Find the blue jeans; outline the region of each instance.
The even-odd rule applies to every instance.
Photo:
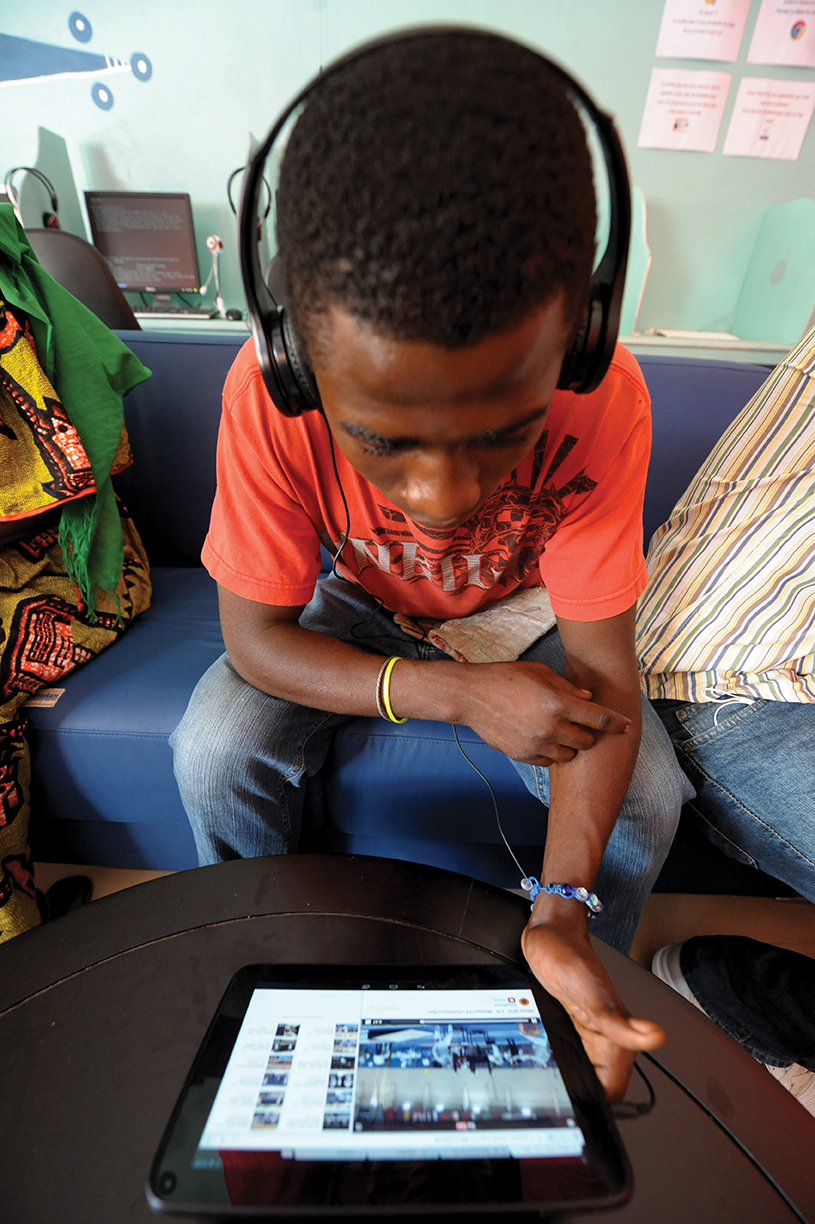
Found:
[[[296,851],[299,842],[306,785],[322,768],[336,730],[352,718],[294,704],[259,691],[239,677],[225,653],[204,675],[193,693],[186,714],[171,738],[176,778],[191,823],[201,865],[231,859]],[[595,887],[606,911],[591,923],[593,932],[627,952],[645,903],[672,842],[683,801],[692,794],[658,718],[644,700],[642,741],[635,775],[605,853]],[[406,636],[362,589],[333,576],[320,580],[314,598],[301,615],[301,626],[349,643],[371,654],[415,659],[447,659],[437,648]],[[562,670],[564,654],[558,633],[553,629],[521,656]],[[512,762],[529,790],[548,806],[548,769]]]
[[[680,968],[691,991],[705,1012],[721,1027],[760,1061],[771,1066],[788,1067],[795,1062],[815,1072],[815,959],[744,937],[723,935],[694,937],[680,945]]]
[[[757,700],[751,704],[656,701],[654,705],[672,739],[680,763],[696,789],[696,797],[691,804],[708,838],[726,853],[785,882],[815,903],[815,705],[764,700]]]

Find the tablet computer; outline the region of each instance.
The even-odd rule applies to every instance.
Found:
[[[265,964],[245,967],[231,981],[193,1064],[154,1161],[147,1186],[148,1202],[156,1211],[274,1218],[354,1216],[371,1219],[388,1214],[529,1213],[619,1204],[630,1195],[631,1169],[600,1085],[567,1014],[528,973],[508,965],[393,967]]]

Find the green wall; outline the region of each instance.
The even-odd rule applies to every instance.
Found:
[[[2,167],[35,162],[64,185],[66,227],[79,230],[82,216],[60,168],[59,146],[41,127],[64,137],[77,189],[185,190],[192,195],[203,275],[210,264],[203,240],[215,230],[225,242],[221,274],[228,306],[241,304],[234,222],[223,195],[227,174],[245,160],[250,132],[261,136],[287,99],[326,61],[358,42],[389,29],[425,22],[468,22],[513,34],[553,56],[579,78],[601,105],[616,116],[629,159],[632,178],[645,192],[653,265],[638,325],[720,329],[728,326],[764,209],[771,204],[814,193],[815,131],[810,130],[797,163],[721,156],[721,149],[741,75],[810,78],[811,70],[746,66],[746,52],[761,0],[753,0],[738,63],[656,60],[654,53],[663,6],[658,0],[358,0],[79,0],[80,10],[94,26],[87,49],[127,59],[137,50],[149,56],[154,75],[143,83],[128,72],[103,78],[115,98],[111,110],[101,111],[90,98],[93,76],[2,84],[0,95],[5,106]],[[733,77],[716,153],[702,155],[635,148],[651,69],[656,66],[728,70]],[[72,4],[27,0],[0,9],[0,33],[78,48],[67,27]],[[30,184],[24,198],[27,223],[34,224],[44,201]]]

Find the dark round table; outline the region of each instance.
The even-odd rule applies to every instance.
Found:
[[[2,1101],[0,1219],[18,1224],[140,1224],[156,1219],[143,1196],[149,1166],[193,1057],[228,981],[241,965],[260,961],[396,964],[521,961],[519,938],[529,909],[526,901],[477,880],[416,864],[355,856],[302,855],[239,861],[169,876],[112,895],[0,947],[0,1090]],[[665,1047],[639,1060],[657,1095],[652,1113],[619,1123],[636,1176],[633,1200],[610,1216],[623,1222],[709,1224],[815,1220],[815,1121],[751,1058],[697,1010],[633,962],[597,941],[597,948],[631,1011],[660,1021],[669,1035]],[[642,1085],[635,1076],[629,1092],[642,1098]]]

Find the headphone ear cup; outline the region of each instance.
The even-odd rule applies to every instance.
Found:
[[[322,409],[319,391],[311,368],[301,351],[286,308],[280,310],[282,338],[291,374],[300,394],[301,399],[305,401],[300,411]]]
[[[603,344],[604,332],[608,333],[605,310],[601,299],[592,291],[586,314],[564,359],[557,385],[558,389],[582,393],[594,390],[607,370],[611,355],[605,351],[607,346]],[[610,345],[612,353],[616,337],[616,328]]]

